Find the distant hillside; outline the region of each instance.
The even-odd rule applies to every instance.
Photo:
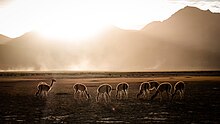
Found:
[[[43,70],[47,69],[52,70],[79,69],[122,71],[137,71],[184,70],[220,70],[220,52],[218,49],[220,42],[220,25],[218,24],[220,21],[220,13],[213,13],[209,11],[204,11],[194,7],[186,7],[174,13],[170,18],[162,22],[153,22],[147,25],[141,31],[123,30],[116,27],[112,27],[102,33],[100,37],[91,39],[81,44],[78,44],[74,42],[70,43],[63,42],[59,42],[43,38],[33,32],[27,33],[20,37],[16,38],[5,44],[0,46],[0,69],[22,69]]]
[[[11,40],[12,39],[8,37],[0,34],[0,44],[2,44],[6,43],[6,42]]]
[[[217,63],[220,59],[220,52],[219,48],[220,42],[220,34],[219,36],[220,28],[219,24],[220,20],[220,13],[213,13],[208,10],[204,11],[194,7],[188,7],[188,6],[173,14],[170,18],[162,22],[154,22],[146,26],[142,31],[148,35],[156,38],[162,42],[166,42],[167,44],[171,44],[176,45],[176,49],[174,46],[173,50],[167,48],[167,56],[172,56],[173,61],[177,60],[181,61],[185,63],[189,63],[189,66],[197,68],[197,67],[206,68],[214,68],[219,69],[220,65]]]
[[[188,6],[173,14],[171,17],[166,20],[162,22],[154,22],[146,26],[143,30],[147,34],[176,44],[183,45],[187,47],[192,47],[198,49],[205,50],[216,53],[214,52],[220,53],[218,45],[219,47],[220,40],[219,42],[220,36],[219,34],[220,30],[220,14],[218,13],[213,13],[208,10],[204,11],[194,7],[190,7]]]

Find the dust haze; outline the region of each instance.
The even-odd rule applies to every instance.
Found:
[[[123,30],[113,26],[106,30],[100,35],[82,42],[78,41],[71,42],[57,41],[49,39],[46,39],[38,35],[34,32],[28,32],[20,37],[9,40],[7,43],[0,45],[0,56],[1,60],[0,65],[0,70],[65,70],[98,71],[162,71],[195,70],[219,70],[220,68],[219,59],[220,61],[219,40],[220,38],[218,34],[220,31],[219,21],[220,22],[220,13],[213,13],[209,11],[204,11],[194,7],[186,7],[174,13],[170,18],[162,22],[153,22],[147,25],[143,29],[138,31],[134,30]]]

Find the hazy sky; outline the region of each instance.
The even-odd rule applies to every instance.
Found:
[[[205,10],[209,9],[213,12],[220,12],[220,0],[0,0],[0,34],[6,35],[10,37],[16,37],[21,35],[26,32],[31,30],[35,30],[47,36],[72,37],[75,33],[74,37],[79,38],[92,35],[100,31],[109,25],[114,25],[124,29],[140,29],[147,24],[152,21],[162,21],[178,10],[182,8],[187,5],[194,6],[198,7]]]

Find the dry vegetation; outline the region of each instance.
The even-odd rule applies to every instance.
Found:
[[[1,73],[0,82],[0,100],[1,98],[0,107],[0,122],[5,123],[16,122],[54,123],[74,122],[83,123],[131,123],[138,123],[161,122],[166,123],[170,122],[177,123],[180,121],[186,123],[219,123],[220,105],[219,97],[220,93],[220,83],[219,85],[220,77],[217,73],[213,76],[203,74],[203,76],[195,75],[185,73],[180,75],[177,73],[167,74],[161,75],[142,73],[92,73],[88,72],[84,73],[73,73],[75,74],[67,73],[68,74],[62,73],[31,73],[6,73]],[[151,101],[135,99],[142,81],[155,80],[160,82],[169,81],[173,86],[177,81],[182,80],[186,83],[185,95],[183,100],[175,99],[172,103],[165,100],[161,102],[157,99]],[[97,87],[102,83],[107,83],[111,84],[113,88],[112,95],[112,99],[111,103],[97,103],[95,100]],[[39,81],[45,81],[50,83],[50,78],[56,78],[57,82],[49,93],[48,97],[45,99],[40,99],[34,95],[37,90],[36,87]],[[73,99],[73,91],[72,86],[76,83],[83,83],[88,87],[88,91],[91,96],[91,101],[77,101]],[[115,100],[115,87],[120,82],[125,82],[129,83],[128,100]]]

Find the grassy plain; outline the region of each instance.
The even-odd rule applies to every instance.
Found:
[[[74,123],[155,123],[159,122],[164,123],[219,123],[220,121],[219,117],[220,113],[220,77],[219,72],[147,72],[69,72],[1,72],[0,75],[0,122],[5,123],[15,122],[18,123],[66,123],[70,122]],[[152,101],[146,100],[140,100],[136,99],[140,84],[144,81],[148,81],[149,80],[155,80],[161,82],[169,81],[173,86],[177,81],[181,80],[185,82],[186,86],[184,99],[180,100],[177,98],[172,102],[165,100],[161,102],[157,99]],[[111,96],[111,103],[105,104],[100,104],[95,101],[97,87],[104,83],[109,83],[113,88]],[[88,91],[91,96],[91,100],[89,101],[80,102],[73,99],[73,91],[72,86],[76,83],[83,83],[88,87]],[[49,83],[52,78],[57,79],[57,83],[55,83],[47,98],[45,99],[41,99],[35,96],[36,88],[37,84],[41,81]],[[115,100],[115,87],[120,82],[127,82],[129,85],[129,96],[127,100]],[[151,95],[155,92],[153,91]]]

